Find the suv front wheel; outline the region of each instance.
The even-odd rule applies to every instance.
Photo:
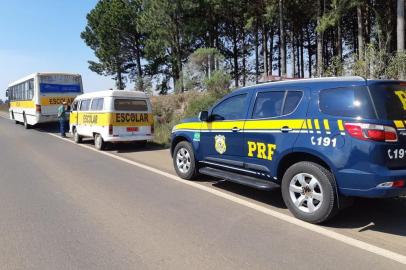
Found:
[[[335,182],[333,174],[321,165],[311,162],[299,162],[288,168],[283,177],[282,182],[282,195],[285,203],[294,216],[300,219],[308,222],[317,224],[326,221],[334,216],[337,212],[337,194]]]
[[[196,163],[194,154],[193,149],[190,143],[186,141],[182,141],[176,145],[173,154],[173,163],[177,174],[182,178],[187,180],[191,180],[197,177],[198,174],[197,171]]]

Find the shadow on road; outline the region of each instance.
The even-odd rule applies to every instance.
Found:
[[[323,225],[327,227],[343,229],[344,228],[355,229],[359,232],[370,231],[374,231],[401,236],[406,236],[406,196],[401,198],[383,199],[356,199],[352,206],[343,210],[335,217],[330,221]],[[281,194],[280,189],[276,189],[271,191],[261,191],[227,182],[221,181],[212,185],[214,186],[250,199],[282,209],[286,209]]]
[[[343,211],[335,218],[326,225],[326,226],[334,228],[345,228],[358,229],[359,232],[369,231],[367,230],[402,236],[406,236],[406,197],[400,197],[402,198],[382,199],[357,199],[353,206]]]

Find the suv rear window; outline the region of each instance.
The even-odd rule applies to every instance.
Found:
[[[376,115],[374,109],[369,93],[368,89],[365,87],[344,87],[346,88],[325,89],[320,91],[319,98],[319,105],[320,111],[328,115],[334,116],[345,117],[363,118],[370,119],[376,119]]]
[[[401,85],[398,81],[393,83],[383,83],[375,84],[369,87],[372,96],[380,119],[393,120],[401,120],[406,119],[406,83]]]
[[[148,111],[148,106],[146,100],[142,100],[136,99],[138,100],[132,99],[115,99],[114,102],[114,109],[118,111]]]

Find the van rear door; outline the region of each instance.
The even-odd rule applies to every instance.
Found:
[[[151,128],[153,121],[151,111],[151,107],[150,103],[148,99],[132,98],[116,97],[113,101],[114,111],[115,111],[114,115],[113,134],[121,137],[130,136],[142,136],[151,135]]]

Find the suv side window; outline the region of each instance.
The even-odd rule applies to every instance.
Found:
[[[301,100],[303,95],[303,92],[301,91],[287,91],[287,94],[283,108],[283,115],[285,115],[293,113],[295,111]]]
[[[285,91],[270,91],[268,92],[262,92],[258,93],[255,103],[252,119],[264,118],[267,118],[279,116],[281,115],[282,111],[283,102],[285,97]]]
[[[320,91],[319,98],[319,105],[320,111],[326,114],[334,116],[347,117],[358,117],[370,119],[375,119],[376,117],[370,96],[368,91],[366,87],[350,87],[346,88],[325,89]]]
[[[247,98],[247,94],[240,94],[242,95],[237,95],[229,98],[223,101],[214,108],[213,109],[211,114],[212,120],[229,120],[244,119],[247,105],[246,103]]]

